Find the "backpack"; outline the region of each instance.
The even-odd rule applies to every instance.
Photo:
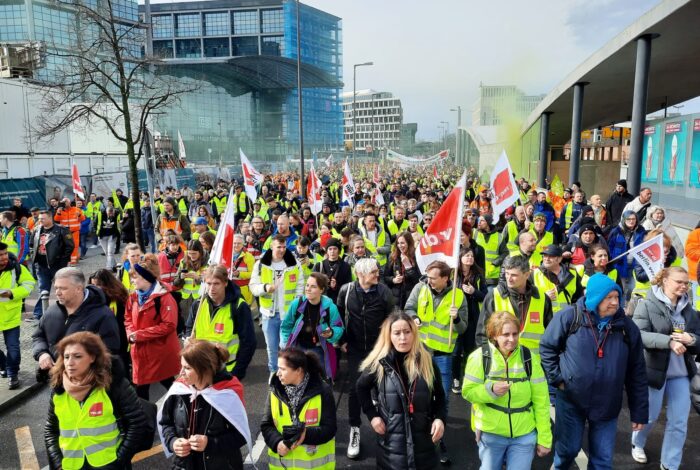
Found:
[[[484,372],[484,381],[490,372],[492,360],[490,348],[488,342],[484,342],[482,345],[482,364]],[[530,349],[524,346],[520,345],[521,352],[523,363],[527,378],[528,382],[532,375],[532,357]]]
[[[143,428],[143,431],[146,437],[143,439],[138,441],[136,446],[135,453],[150,450],[153,446],[156,432],[157,410],[157,405],[139,397],[138,401],[145,417],[146,422]]]
[[[580,327],[583,322],[583,315],[580,310],[576,304],[572,305],[574,309],[574,319],[569,327],[567,332],[566,337],[567,338],[575,333]],[[630,341],[625,324],[623,323],[622,333],[623,335],[623,342],[629,347],[630,345]]]

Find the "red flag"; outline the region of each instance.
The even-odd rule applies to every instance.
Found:
[[[76,196],[85,201],[85,196],[78,171],[77,164],[73,163],[72,168],[72,181],[73,191]]]
[[[355,185],[349,168],[347,157],[344,166],[344,173],[341,181],[342,193],[341,202],[348,202],[352,207],[354,204]]]
[[[375,165],[375,167],[373,175],[373,182],[376,186],[377,185],[381,182],[380,174],[379,173],[379,169],[378,165]]]
[[[313,214],[316,215],[321,212],[322,206],[321,191],[322,185],[316,173],[312,162],[310,173],[309,171],[307,182],[307,196],[310,208]]]
[[[433,177],[436,179],[438,179],[438,174],[437,170],[436,165],[434,165],[433,170]]]
[[[441,159],[444,159],[449,157],[449,149],[441,151],[440,151],[438,155]]]
[[[444,261],[452,268],[457,267],[459,253],[464,202],[466,187],[466,171],[457,184],[449,194],[443,204],[435,215],[432,222],[418,245],[416,252],[416,259],[421,272],[425,273],[425,269],[432,261]]]
[[[209,265],[219,264],[223,264],[230,269],[232,265],[233,251],[233,237],[235,233],[235,212],[234,193],[231,189],[228,199],[226,208],[214,242],[209,260]],[[202,282],[202,286],[206,285]]]

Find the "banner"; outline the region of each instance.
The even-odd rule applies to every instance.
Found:
[[[342,193],[341,202],[348,202],[349,206],[354,206],[354,202],[355,186],[349,167],[347,157],[344,166],[344,173],[341,182],[342,189]]]
[[[690,186],[696,188],[700,188],[700,119],[695,119],[693,122],[693,128],[692,147],[690,171]]]
[[[394,151],[389,149],[387,150],[386,159],[389,161],[401,163],[406,164],[424,164],[435,163],[445,159],[449,157],[449,150],[441,150],[438,154],[428,157],[424,158],[410,157],[400,154]]]
[[[103,173],[92,176],[91,181],[91,192],[95,193],[98,197],[101,196],[105,198],[112,197],[112,190],[121,189],[124,193],[124,194],[130,197],[131,193],[129,188],[127,175],[124,171],[117,173]],[[144,181],[143,189],[146,190],[147,186],[146,182]],[[145,170],[144,169],[143,174],[144,180],[146,176]],[[140,181],[138,186],[141,187]]]
[[[426,268],[432,261],[444,261],[452,268],[456,268],[459,261],[460,238],[466,188],[466,172],[464,172],[458,183],[450,192],[445,201],[433,218],[431,223],[420,241],[416,250],[416,260],[421,273],[425,273]]]
[[[517,201],[519,197],[519,193],[518,188],[513,177],[512,170],[506,152],[502,151],[501,155],[495,165],[491,175],[490,185],[493,193],[493,197],[491,201],[493,212],[493,219],[495,224],[499,220],[500,214]]]
[[[306,191],[310,209],[314,216],[321,212],[322,208],[322,200],[321,198],[322,186],[321,182],[316,174],[313,163],[312,164],[311,169],[307,178],[307,191]]]
[[[661,138],[660,125],[652,126],[646,126],[644,130],[643,150],[644,164],[641,180],[644,183],[658,183],[658,170],[660,154],[660,144]]]
[[[262,183],[264,179],[263,175],[254,168],[247,157],[242,150],[239,148],[245,191],[252,203],[257,199],[257,191],[256,186]]]
[[[667,186],[678,186],[683,184],[685,168],[685,164],[687,135],[687,121],[667,123],[665,127],[664,152],[663,173],[662,183]]]
[[[662,270],[664,266],[664,257],[663,234],[660,234],[655,237],[631,249],[629,253],[633,255],[635,259],[643,268],[649,279],[652,280],[658,272]]]
[[[16,196],[22,199],[22,204],[28,208],[37,207],[45,210],[48,206],[47,199],[46,184],[44,180],[40,178],[13,178],[11,179],[0,180],[0,207],[5,208],[10,208],[13,204],[13,200]]]

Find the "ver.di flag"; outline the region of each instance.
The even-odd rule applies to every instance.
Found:
[[[178,146],[179,154],[178,156],[180,160],[186,160],[186,151],[183,139],[182,139],[179,129],[178,131]]]
[[[654,278],[658,272],[662,270],[664,266],[664,257],[663,234],[659,234],[659,235],[636,246],[628,252],[634,256],[636,262],[641,265],[650,280]]]
[[[379,187],[381,180],[379,172],[379,166],[375,165],[373,176],[373,182],[375,186],[374,192],[375,196],[374,203],[380,206],[386,204],[384,199],[381,191]]]
[[[350,169],[347,158],[346,159],[344,165],[344,173],[341,182],[342,189],[342,193],[341,202],[347,202],[351,206],[355,205],[354,204],[355,185],[351,174]]]
[[[460,244],[460,237],[466,188],[466,171],[450,193],[436,214],[417,247],[416,254],[416,260],[420,271],[424,273],[427,266],[434,261],[443,261],[452,268],[456,268],[458,263]]]
[[[313,162],[307,180],[307,195],[310,209],[314,216],[321,212],[322,206],[321,191],[322,193],[322,184],[315,171]]]
[[[492,203],[494,224],[499,218],[501,213],[505,212],[505,210],[517,201],[519,197],[519,193],[518,188],[513,177],[511,167],[505,151],[503,151],[496,164],[491,174],[490,186],[491,186],[493,193]]]
[[[243,151],[239,148],[240,157],[246,195],[250,198],[251,202],[255,202],[257,198],[257,191],[256,186],[260,185],[264,179],[263,175],[255,169]]]
[[[231,189],[223,216],[212,247],[212,251],[209,260],[209,265],[221,264],[225,265],[229,270],[232,266],[233,250],[233,237],[235,233],[235,210],[236,212],[234,197],[235,194],[233,189]],[[206,284],[202,283],[203,287]]]
[[[73,193],[78,197],[83,200],[85,200],[85,194],[83,188],[81,184],[80,176],[79,176],[77,164],[73,163],[72,168],[72,181]]]

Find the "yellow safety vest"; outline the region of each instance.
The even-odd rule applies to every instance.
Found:
[[[576,280],[578,275],[574,268],[569,268],[569,272],[574,276],[562,290],[560,285],[557,289],[557,299],[552,302],[552,307],[553,313],[557,313],[566,306],[571,305],[571,299],[576,291]],[[555,287],[554,283],[543,273],[541,269],[537,269],[534,273],[534,283],[540,291],[542,293],[543,293]]]
[[[528,310],[523,323],[521,321],[520,344],[529,348],[533,354],[539,354],[539,346],[540,340],[545,330],[544,319],[545,299],[544,294],[540,293],[539,298],[531,297]],[[509,297],[502,297],[499,288],[493,290],[494,296],[494,312],[506,311],[515,316],[515,311],[512,305]]]
[[[407,219],[405,219],[402,221],[400,226],[398,226],[394,220],[395,219],[392,219],[388,221],[388,229],[391,236],[393,237],[398,233],[407,230],[409,225]]]
[[[201,235],[199,232],[193,231],[191,235],[191,239],[194,240],[200,240],[198,239],[202,236]],[[215,236],[216,238],[216,235],[217,231],[211,228],[208,228],[208,232]]]
[[[113,313],[116,316],[118,312],[118,305],[116,301],[112,301],[109,303],[109,307],[110,309]]]
[[[188,208],[187,203],[184,197],[181,197],[178,201],[178,208],[180,213],[183,214],[187,214],[188,212]]]
[[[117,460],[117,452],[121,439],[111,400],[103,387],[92,391],[82,405],[66,392],[53,395],[54,410],[59,422],[59,446],[63,455],[61,467],[65,470],[78,470],[84,467],[86,458],[89,465],[97,468],[105,466]]]
[[[284,295],[284,305],[275,310],[281,313],[281,316],[285,316],[291,303],[294,299],[296,295],[296,286],[300,279],[300,273],[298,267],[294,267],[285,271],[283,283]],[[274,297],[276,296],[276,292],[272,293],[265,293],[258,298],[259,306],[264,309],[270,310],[272,314],[276,313],[273,309]],[[274,284],[274,271],[267,265],[260,264],[260,279],[263,284]]]
[[[10,290],[12,293],[12,299],[6,298],[4,302],[0,302],[0,332],[21,326],[22,305],[22,301],[30,295],[36,284],[35,279],[25,266],[19,264],[19,275],[18,277],[15,268],[8,269],[0,273],[0,290]]]
[[[571,227],[573,220],[573,202],[571,202],[566,205],[565,210],[565,229],[567,230]]]
[[[542,261],[542,251],[545,247],[554,244],[554,238],[552,232],[545,232],[544,236],[537,242],[536,247],[534,251],[531,256],[530,261],[531,266],[539,266]],[[539,238],[533,228],[529,231],[534,235],[536,239]]]
[[[462,290],[453,288],[446,292],[437,308],[434,308],[432,295],[430,289],[427,285],[423,285],[419,292],[417,303],[417,315],[421,322],[419,329],[420,340],[429,348],[433,350],[448,353],[452,353],[455,347],[458,335],[455,328],[452,329],[452,334],[450,337],[450,324],[452,320],[450,316],[450,309],[452,302],[452,291],[455,290],[455,307],[460,308],[464,300],[464,294]]]
[[[185,278],[185,282],[180,292],[181,292],[182,299],[188,299],[191,297],[195,299],[195,300],[200,298],[200,292],[201,281],[195,284],[194,280],[188,277],[189,278]],[[203,265],[196,273],[200,275],[200,279],[207,266]],[[183,269],[185,266],[185,260],[183,259],[180,263],[180,269]]]
[[[617,282],[618,277],[618,273],[616,269],[613,269],[606,273],[605,273],[609,278],[615,282]],[[584,273],[582,276],[581,285],[585,288],[590,278],[590,275]]]
[[[121,279],[122,283],[127,290],[131,293],[135,290],[135,286],[132,285],[129,271],[127,269],[123,269],[123,271]]]
[[[93,202],[88,202],[87,207],[87,216],[92,219],[95,219],[97,216],[101,211],[102,207],[102,202],[98,201]]]
[[[386,231],[380,230],[377,237],[377,246],[375,246],[372,242],[370,238],[363,235],[365,246],[366,251],[374,255],[377,260],[380,267],[384,267],[387,262],[387,256],[383,254],[378,253],[377,248],[378,245],[384,247],[386,239]]]
[[[507,231],[507,240],[506,247],[509,252],[518,251],[519,247],[516,242],[519,231],[515,222],[510,220],[506,225]]]
[[[19,258],[19,252],[20,248],[17,243],[16,236],[16,232],[17,226],[13,225],[11,229],[7,231],[7,232],[3,237],[2,235],[1,241],[7,245],[7,251],[13,254]],[[29,237],[29,234],[25,235]]]
[[[493,263],[498,257],[499,235],[495,232],[491,234],[488,241],[483,233],[479,231],[476,237],[476,243],[484,249],[485,255],[485,277],[488,279],[498,279],[500,274],[500,267],[493,264]]]
[[[223,306],[218,309],[212,318],[210,314],[210,300],[206,298],[201,301],[194,328],[194,336],[198,339],[221,345],[229,351],[229,360],[226,364],[226,369],[230,372],[235,368],[237,354],[240,343],[238,335],[234,332],[235,326],[232,319],[230,303]],[[237,304],[238,309],[245,301],[240,297]]]
[[[651,287],[651,281],[643,282],[636,280],[636,271],[632,270],[635,281],[635,286],[633,290],[633,294],[646,299],[647,292]],[[676,258],[670,266],[681,266],[682,263],[680,258]]]
[[[227,195],[222,198],[216,196],[212,198],[212,201],[216,208],[217,212],[218,215],[222,215],[225,210],[227,203]]]
[[[303,444],[292,450],[282,458],[275,450],[268,448],[269,468],[273,470],[290,470],[311,469],[330,470],[335,469],[335,437],[326,443],[314,446]],[[307,401],[299,414],[299,420],[304,422],[307,428],[319,426],[322,415],[322,402],[321,395],[316,395]],[[282,434],[284,426],[292,426],[291,414],[288,406],[277,397],[274,393],[270,393],[270,404],[273,421],[278,432]]]

